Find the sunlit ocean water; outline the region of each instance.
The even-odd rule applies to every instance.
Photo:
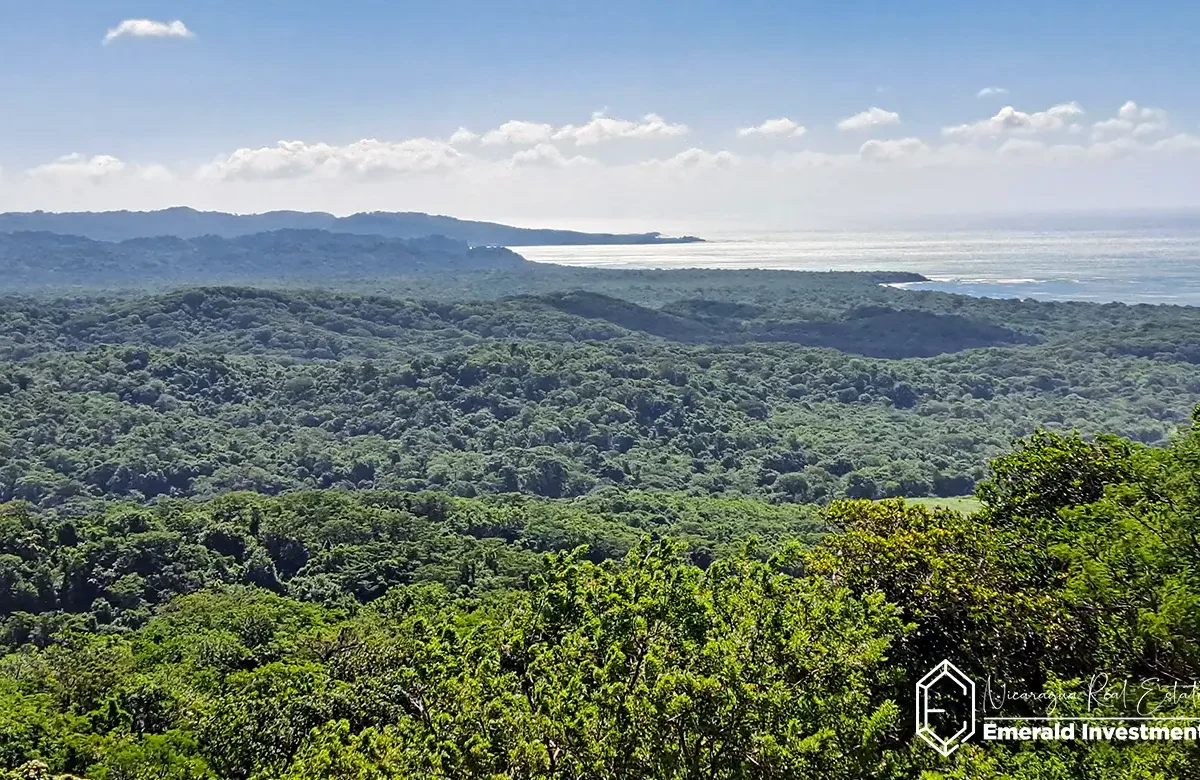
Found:
[[[1200,305],[1200,227],[1178,228],[1049,231],[1005,230],[925,232],[840,232],[822,231],[751,233],[708,236],[708,243],[629,246],[519,247],[517,251],[531,261],[609,268],[702,268],[873,271],[911,271],[932,280],[904,286],[981,296],[1138,303]]]

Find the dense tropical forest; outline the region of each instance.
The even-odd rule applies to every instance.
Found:
[[[86,507],[103,498],[211,497],[230,490],[283,491],[337,487],[416,491],[433,488],[462,496],[516,492],[558,498],[629,489],[755,496],[778,502],[824,502],[841,497],[953,496],[971,493],[989,459],[1039,427],[1092,434],[1110,432],[1147,443],[1166,443],[1200,398],[1200,318],[1194,309],[976,300],[879,286],[890,275],[778,274],[760,295],[753,271],[673,275],[661,272],[625,281],[660,299],[657,307],[618,298],[615,277],[599,277],[602,291],[527,292],[489,300],[427,300],[341,292],[206,287],[138,297],[8,298],[0,309],[0,500],[21,499],[42,507]],[[465,271],[451,276],[462,289],[478,283]]]
[[[378,235],[278,212],[267,221],[171,210],[175,235],[129,234],[146,215],[87,215],[93,238],[46,232],[0,233],[0,771],[14,778],[544,778],[1162,778],[1200,774],[1195,744],[968,744],[947,760],[913,738],[913,683],[946,656],[973,676],[1040,693],[1078,690],[1094,672],[1177,681],[1200,679],[1200,431],[1200,309],[983,299],[898,288],[915,274],[604,270],[542,265],[462,236],[409,235],[414,215],[385,215],[396,232]],[[5,215],[16,228],[46,230],[59,215]]]
[[[317,491],[274,497],[238,492],[207,502],[173,499],[148,507],[116,503],[94,515],[68,517],[15,502],[0,509],[0,643],[0,760],[22,779],[66,772],[97,778],[1048,778],[1182,778],[1200,769],[1200,748],[1180,742],[967,744],[947,760],[912,738],[912,683],[949,653],[966,672],[1037,692],[1078,692],[1095,670],[1161,680],[1195,680],[1200,669],[1200,550],[1195,541],[1200,510],[1200,433],[1158,449],[1119,439],[1037,434],[993,463],[974,516],[908,505],[901,500],[839,502],[818,513],[751,500],[632,494],[572,501],[519,498],[466,499],[434,493]],[[1200,715],[1195,698],[1184,698],[1171,715]]]
[[[235,279],[315,280],[335,274],[345,278],[401,271],[429,274],[519,267],[528,263],[510,250],[496,247],[478,247],[439,236],[399,239],[305,230],[284,230],[232,238],[209,236],[186,239],[170,236],[130,239],[117,243],[98,241],[78,236],[45,232],[0,234],[0,269],[4,274],[4,286],[11,289],[36,290],[58,286],[66,288],[117,286],[127,287],[164,286]]]

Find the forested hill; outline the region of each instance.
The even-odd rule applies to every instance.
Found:
[[[512,270],[528,263],[512,251],[496,247],[472,247],[464,242],[437,236],[401,239],[313,230],[285,229],[230,238],[208,235],[192,238],[165,236],[109,242],[79,236],[42,232],[0,233],[0,289],[24,290],[46,286],[57,288],[80,286],[150,287],[238,280],[312,281],[407,274],[433,274],[481,270]]]
[[[233,237],[280,230],[319,230],[407,239],[439,235],[476,246],[486,245],[501,246],[673,243],[701,241],[694,237],[667,238],[656,232],[631,234],[589,233],[568,230],[534,229],[414,212],[365,212],[343,217],[321,212],[273,211],[260,214],[238,215],[220,212],[205,212],[185,207],[176,207],[157,211],[140,212],[128,211],[59,213],[37,211],[0,213],[0,232],[49,232],[109,241],[161,236],[192,238],[209,235]]]
[[[863,306],[825,313],[789,311],[772,307],[685,298],[657,310],[602,294],[580,291],[486,301],[449,303],[316,291],[281,291],[229,286],[192,288],[123,302],[1,299],[0,322],[12,321],[13,334],[0,337],[0,357],[26,357],[46,341],[76,349],[97,344],[136,344],[164,346],[201,342],[252,353],[278,350],[279,344],[292,343],[299,347],[287,353],[302,358],[409,356],[420,350],[470,344],[480,339],[526,338],[549,342],[662,340],[690,344],[730,345],[763,342],[792,343],[880,357],[926,356],[992,345],[1035,343],[1042,339],[972,317],[882,306]],[[36,322],[33,338],[11,339],[21,328]],[[35,319],[9,320],[20,308],[34,313]],[[315,343],[340,345],[333,352]]]
[[[593,292],[546,293],[491,301],[429,301],[321,291],[198,288],[133,299],[0,299],[0,500],[23,499],[45,507],[83,508],[104,497],[135,499],[215,495],[234,488],[273,493],[304,488],[442,489],[461,496],[514,492],[561,498],[632,489],[766,497],[782,503],[852,497],[963,495],[981,476],[985,461],[1037,427],[1115,432],[1146,443],[1164,443],[1179,430],[1200,398],[1200,318],[1195,309],[979,300],[882,288],[874,274],[770,274],[772,295],[759,296],[754,274],[729,271],[725,287],[714,286],[715,274],[635,275],[642,282],[659,284],[659,309]],[[441,274],[449,288],[469,274]]]

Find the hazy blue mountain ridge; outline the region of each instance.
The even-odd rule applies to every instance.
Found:
[[[317,230],[408,239],[439,235],[476,246],[501,246],[675,243],[701,241],[694,237],[665,237],[656,232],[628,234],[594,233],[566,230],[520,228],[496,223],[466,220],[417,212],[365,212],[343,217],[321,212],[277,211],[246,215],[201,211],[186,207],[175,207],[156,211],[64,212],[12,212],[0,214],[0,232],[47,232],[80,236],[103,241],[121,241],[136,238],[167,236],[190,238],[212,235],[228,238],[287,229]]]

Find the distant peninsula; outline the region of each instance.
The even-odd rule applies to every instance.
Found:
[[[109,241],[45,232],[0,233],[0,290],[27,290],[45,286],[55,288],[81,286],[135,288],[193,284],[233,283],[250,280],[323,283],[338,279],[401,275],[520,270],[533,265],[505,247],[477,247],[440,236],[404,239],[313,230],[286,229],[228,238],[212,235],[189,238],[166,236]]]
[[[165,236],[188,239],[209,236],[232,238],[281,230],[315,230],[402,239],[414,239],[437,235],[473,246],[506,246],[692,243],[704,240],[693,236],[669,237],[657,232],[624,234],[526,228],[417,212],[364,212],[342,217],[322,212],[278,211],[244,215],[198,210],[187,207],[175,207],[156,211],[54,212],[0,212],[0,233],[45,232],[111,242]]]

